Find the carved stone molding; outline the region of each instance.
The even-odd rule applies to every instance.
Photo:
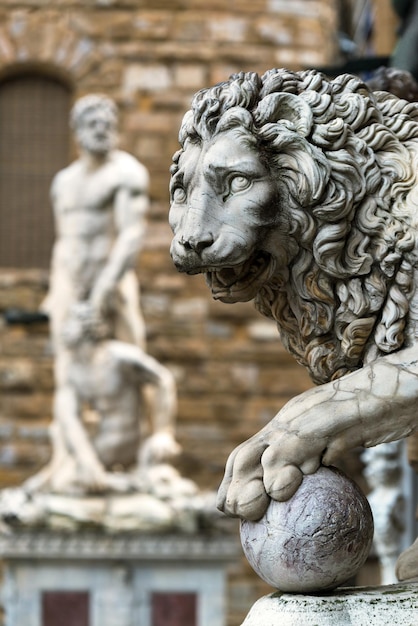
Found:
[[[227,561],[237,556],[240,550],[237,540],[233,537],[188,536],[174,535],[155,535],[119,534],[115,536],[90,532],[73,534],[23,530],[6,535],[0,535],[0,558],[11,560],[41,557],[51,559],[67,559],[71,558],[84,559],[111,560],[116,559],[133,560],[174,561],[179,559],[191,561]]]

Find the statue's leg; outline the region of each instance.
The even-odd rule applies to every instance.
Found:
[[[43,310],[49,315],[50,325],[50,332],[55,356],[61,350],[66,348],[63,344],[62,334],[63,328],[67,319],[72,306],[79,300],[70,282],[63,280],[60,288],[53,288],[43,303]]]
[[[26,492],[33,494],[37,492],[48,491],[52,488],[52,484],[57,474],[65,467],[69,456],[60,430],[56,423],[52,423],[50,427],[50,436],[52,447],[52,456],[48,464],[33,476],[28,479],[23,485]]]

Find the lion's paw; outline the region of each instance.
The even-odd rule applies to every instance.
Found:
[[[263,516],[269,504],[271,498],[278,501],[285,501],[293,496],[302,482],[304,474],[310,474],[316,471],[320,464],[320,455],[309,456],[299,439],[299,446],[295,447],[295,436],[284,433],[260,433],[241,445],[230,455],[227,464],[224,478],[218,492],[218,507],[229,516],[255,521]]]

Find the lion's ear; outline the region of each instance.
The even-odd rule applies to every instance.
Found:
[[[273,93],[267,95],[260,101],[254,114],[254,118],[257,124],[274,123],[282,122],[289,127],[289,122],[298,134],[305,137],[309,134],[313,123],[313,115],[311,109],[307,103],[299,97],[293,94],[287,93]]]

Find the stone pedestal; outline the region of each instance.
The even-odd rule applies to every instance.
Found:
[[[274,593],[264,597],[256,602],[250,611],[242,626],[378,626],[415,626],[418,622],[418,581],[377,587],[364,587],[340,588],[331,593],[311,595]]]
[[[240,551],[234,539],[199,536],[169,535],[153,536],[130,534],[116,536],[87,532],[74,534],[47,532],[24,531],[0,536],[0,556],[4,562],[3,603],[5,607],[5,626],[126,626],[225,626],[225,602],[226,567]]]

